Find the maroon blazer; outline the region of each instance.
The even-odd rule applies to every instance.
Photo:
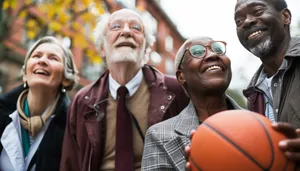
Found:
[[[61,164],[60,171],[97,171],[100,169],[102,162],[104,153],[106,126],[106,108],[109,89],[108,86],[108,77],[109,73],[105,72],[97,81],[83,88],[76,94],[69,109],[66,130],[63,145]],[[180,113],[182,109],[187,106],[189,100],[183,90],[174,77],[165,76],[153,67],[146,65],[142,68],[144,77],[150,89],[150,102],[148,110],[148,125],[149,127],[154,124],[174,116]]]

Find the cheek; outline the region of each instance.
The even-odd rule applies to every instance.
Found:
[[[137,43],[141,46],[143,45],[146,40],[144,37],[144,35],[138,35],[134,37],[136,38],[135,39]]]
[[[114,41],[115,43],[116,38],[117,40],[118,34],[119,33],[108,33],[106,37],[106,40],[108,44],[113,44]]]

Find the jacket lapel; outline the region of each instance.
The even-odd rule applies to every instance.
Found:
[[[186,162],[184,149],[185,147],[186,146],[190,144],[190,134],[191,130],[196,130],[199,125],[199,121],[196,114],[195,109],[191,101],[188,106],[179,114],[177,118],[174,122],[179,124],[176,125],[174,131],[180,136],[176,136],[176,137],[165,144],[164,147],[171,161],[174,165],[174,167],[179,171],[186,167],[185,166]]]
[[[18,135],[18,131],[20,128],[19,126],[18,128],[19,123],[17,111],[16,111],[9,116],[12,118],[12,122],[8,125],[7,126],[4,131],[1,138],[1,142],[3,146],[3,151],[6,151],[6,155],[5,157],[9,158],[11,164],[15,171],[16,170],[25,170],[25,165],[23,151],[21,141]],[[1,156],[1,158],[3,157],[5,156]]]
[[[167,90],[167,85],[166,87],[164,78],[165,79],[163,74],[147,65],[146,65],[142,68],[144,76],[144,77],[149,87],[150,93],[150,102],[148,110],[148,125],[149,127],[156,123],[157,123],[163,120],[163,117],[170,105],[173,101],[175,99],[175,95],[174,93]]]

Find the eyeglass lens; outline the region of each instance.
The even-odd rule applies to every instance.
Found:
[[[205,46],[198,44],[196,45],[194,45],[189,49],[191,54],[193,54],[191,55],[198,58],[203,57],[204,57],[206,53],[207,48]],[[212,52],[217,53],[215,54],[221,55],[225,54],[226,50],[226,46],[223,42],[219,42],[218,41],[214,42],[210,45]]]

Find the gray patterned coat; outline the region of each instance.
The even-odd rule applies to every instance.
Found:
[[[143,155],[142,162],[142,171],[174,171],[184,171],[186,163],[184,150],[185,146],[190,145],[190,132],[195,129],[199,126],[199,122],[194,106],[191,101],[186,108],[178,115],[172,118],[154,125],[147,130]],[[232,105],[233,109],[242,109],[234,100],[227,96],[227,102]]]

